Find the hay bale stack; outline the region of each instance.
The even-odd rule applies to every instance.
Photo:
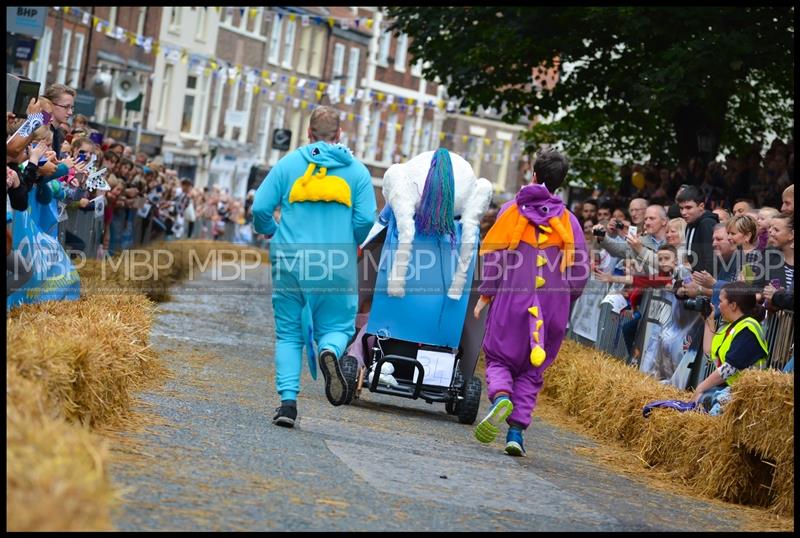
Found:
[[[644,423],[644,430],[642,438],[640,455],[650,466],[663,468],[671,476],[687,484],[700,474],[707,456],[713,456],[720,441],[719,434],[722,430],[713,426],[718,422],[714,417],[699,413],[682,413],[669,409],[655,409]]]
[[[660,399],[678,399],[686,397],[686,393],[669,386],[665,386],[601,352],[570,341],[565,341],[556,360],[546,371],[545,393],[558,401],[568,413],[577,417],[585,424],[590,426],[606,438],[632,443],[644,434],[645,423],[642,416],[642,409],[647,402]]]
[[[769,465],[774,465],[773,479],[769,485],[773,499],[771,507],[776,513],[793,515],[794,505],[794,376],[771,370],[746,371],[732,388],[732,400],[727,406],[723,415],[726,427],[732,432],[732,436],[749,453],[755,458],[766,460]]]
[[[700,413],[688,412],[683,413],[669,409],[656,409],[645,422],[645,433],[639,441],[641,457],[651,466],[665,470],[670,477],[702,495],[730,502],[765,506],[769,503],[765,496],[759,497],[759,466],[745,453],[737,448],[731,436],[719,418]]]
[[[149,337],[154,304],[141,294],[115,294],[100,293],[69,302],[47,302],[16,307],[7,314],[7,530],[111,530],[110,511],[117,498],[106,472],[107,448],[105,442],[91,433],[89,428],[114,423],[126,416],[133,392],[166,375],[166,371],[150,348]],[[98,278],[88,278],[96,285],[103,285]]]
[[[7,362],[15,366],[21,376],[41,384],[45,393],[60,409],[65,418],[94,426],[111,422],[123,415],[129,406],[132,392],[141,388],[148,380],[163,376],[165,371],[149,345],[149,333],[154,305],[142,295],[97,295],[74,302],[49,302],[21,306],[12,310],[7,321]]]
[[[111,260],[87,260],[83,266],[78,268],[82,289],[85,294],[109,293],[115,294],[126,293],[142,293],[154,301],[163,302],[170,299],[169,287],[174,284],[200,272],[203,267],[210,268],[214,266],[214,260],[223,261],[242,261],[251,267],[258,259],[262,263],[269,263],[268,255],[265,251],[249,246],[209,240],[185,240],[181,241],[158,242],[143,248],[125,251]]]
[[[119,500],[106,474],[107,445],[88,429],[114,423],[126,417],[133,392],[139,390],[152,380],[162,378],[168,374],[148,345],[154,305],[143,293],[157,301],[169,299],[168,286],[189,276],[189,268],[205,262],[210,253],[225,251],[218,259],[232,259],[246,251],[263,254],[252,247],[209,241],[165,242],[125,253],[112,260],[88,260],[80,267],[82,298],[73,302],[50,302],[16,307],[7,314],[7,530],[111,530],[110,509]],[[165,265],[164,251],[168,251],[173,262]],[[254,260],[250,253],[247,264],[252,265]]]
[[[731,402],[726,405],[722,416],[715,417],[693,412],[682,413],[669,409],[657,409],[645,420],[641,411],[646,403],[657,400],[688,400],[692,394],[662,384],[602,352],[565,340],[558,358],[545,373],[545,393],[602,438],[622,441],[638,453],[648,466],[661,468],[671,477],[700,494],[736,503],[768,507],[776,514],[793,516],[794,486],[793,377],[774,371],[746,370],[734,386]]]
[[[111,530],[110,510],[118,498],[110,484],[103,461],[107,459],[107,444],[84,429],[64,422],[55,406],[49,401],[41,385],[21,375],[15,366],[7,364],[7,511],[7,531]]]

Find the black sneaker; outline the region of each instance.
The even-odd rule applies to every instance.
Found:
[[[276,414],[273,418],[273,424],[280,426],[291,428],[294,426],[297,415],[297,409],[295,405],[282,405],[276,409]]]
[[[326,397],[332,405],[337,406],[344,404],[347,396],[347,384],[342,373],[339,362],[334,352],[326,349],[321,352],[320,357],[320,368],[325,379],[325,387]]]

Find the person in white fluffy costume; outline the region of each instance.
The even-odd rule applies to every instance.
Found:
[[[405,281],[415,229],[429,233],[454,233],[454,218],[459,216],[462,224],[462,237],[457,268],[447,295],[455,301],[461,298],[466,281],[466,275],[472,258],[475,242],[479,241],[479,223],[491,200],[492,185],[486,178],[477,178],[470,164],[460,156],[443,148],[434,151],[424,152],[401,164],[394,164],[384,173],[383,196],[395,215],[398,231],[398,247],[389,276],[387,293],[391,296],[402,298],[405,294]]]

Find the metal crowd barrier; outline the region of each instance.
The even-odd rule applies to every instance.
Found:
[[[769,349],[769,353],[766,367],[782,370],[792,355],[794,348],[794,311],[779,310],[774,312],[769,313],[764,323],[764,333]]]
[[[639,306],[641,316],[634,340],[632,353],[628,354],[621,331],[622,324],[633,316],[629,309],[619,314],[614,313],[610,304],[601,302],[605,295],[600,293],[595,293],[585,298],[579,314],[574,307],[570,317],[570,326],[567,333],[568,337],[585,345],[592,346],[613,356],[621,359],[634,368],[640,368],[640,360],[656,330],[670,319],[671,306],[664,294],[669,292],[664,290],[648,289],[643,291]],[[766,368],[782,369],[794,352],[794,312],[782,310],[770,313],[762,325],[769,350]],[[715,370],[716,366],[703,351],[703,325],[691,334],[692,338],[692,345],[686,352],[695,354],[690,363],[684,366],[689,370],[685,388],[692,389],[705,379]],[[597,336],[594,341],[584,335],[575,333],[574,315],[586,317],[586,307],[596,309],[598,323]]]
[[[63,223],[65,231],[71,233],[84,243],[82,250],[88,258],[95,258],[96,256],[98,247],[102,244],[103,224],[103,217],[96,215],[94,210],[83,210],[72,207],[66,208],[68,219]]]
[[[144,219],[136,213],[133,219],[133,246],[137,247],[142,245],[144,241],[143,234],[145,232],[147,225],[146,220],[150,219]]]
[[[224,231],[222,235],[222,240],[228,242],[233,242],[234,235],[235,233],[236,223],[226,220],[224,224]]]
[[[632,318],[632,313],[629,308],[619,313],[614,313],[611,303],[604,303],[600,305],[600,324],[598,330],[598,338],[596,344],[596,348],[622,360],[627,360],[628,353],[622,333],[622,324]]]

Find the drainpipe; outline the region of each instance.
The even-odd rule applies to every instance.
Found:
[[[361,119],[358,126],[358,130],[356,140],[356,154],[359,159],[363,159],[365,154],[366,148],[367,129],[370,118],[370,105],[372,101],[369,95],[375,78],[378,48],[378,44],[380,35],[380,27],[383,16],[380,7],[376,12],[373,28],[373,34],[370,40],[367,59],[367,67],[363,85],[364,97],[361,102],[361,107],[360,111]]]
[[[87,89],[87,79],[89,68],[89,61],[92,51],[92,42],[93,36],[95,32],[94,27],[90,27],[88,33],[88,44],[86,50],[86,54],[84,62],[84,68],[82,80],[82,89]],[[90,22],[93,20],[95,7],[90,7],[90,16],[91,14]]]

